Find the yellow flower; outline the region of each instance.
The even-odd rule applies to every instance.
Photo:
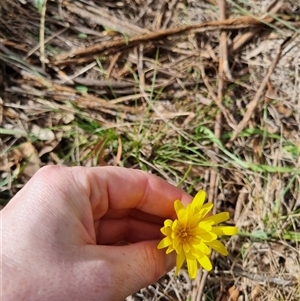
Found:
[[[173,221],[169,219],[165,220],[164,225],[160,230],[165,236],[158,245],[158,249],[167,248],[166,253],[168,254],[173,251],[177,252],[176,261],[176,276],[186,259],[190,278],[195,278],[199,267],[202,266],[205,270],[210,271],[212,266],[209,256],[212,249],[226,256],[228,252],[224,245],[218,240],[218,236],[225,235],[235,235],[238,231],[237,227],[227,226],[218,226],[218,224],[229,219],[229,213],[224,212],[214,215],[208,215],[214,205],[210,202],[204,204],[206,193],[203,191],[199,191],[194,198],[191,203],[184,207],[180,200],[175,200],[174,207],[178,218]]]

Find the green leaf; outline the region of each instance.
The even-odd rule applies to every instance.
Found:
[[[10,129],[0,128],[0,134],[5,135],[15,136],[26,137],[28,136],[27,133],[22,131]]]
[[[252,232],[252,237],[255,238],[259,239],[264,240],[268,239],[268,234],[262,230],[256,230]]]
[[[43,5],[45,4],[43,3],[47,0],[34,0],[35,5],[37,9],[39,12],[40,13],[41,13]]]
[[[87,34],[83,33],[79,33],[78,36],[78,37],[82,39],[86,39],[88,37]]]
[[[76,90],[81,93],[84,94],[88,93],[88,88],[85,86],[76,86]]]

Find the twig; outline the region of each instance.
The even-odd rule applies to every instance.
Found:
[[[89,70],[96,66],[97,63],[95,62],[90,63],[89,65],[85,66],[79,70],[74,74],[73,75],[69,75],[68,78],[60,82],[60,84],[64,84],[68,82],[71,82],[78,77],[84,73],[85,73]]]
[[[222,30],[221,32],[220,39],[220,59],[219,74],[223,76],[226,75],[227,79],[232,79],[228,61],[228,56],[227,39],[227,35],[226,31]],[[220,17],[220,21],[222,21],[226,20],[226,0],[219,0]],[[219,87],[223,89],[225,88]]]
[[[261,29],[260,28],[256,28],[251,31],[240,35],[239,35],[233,40],[231,48],[229,51],[229,53],[233,53],[237,52],[250,41],[252,40],[255,35],[259,33]],[[267,8],[266,11],[268,16],[276,14],[282,6],[284,4],[280,1],[278,4],[278,0],[274,0]]]
[[[105,50],[127,46],[134,46],[140,43],[144,43],[164,38],[175,35],[193,31],[198,32],[203,32],[221,30],[228,30],[261,26],[265,26],[262,21],[266,22],[271,18],[267,17],[263,19],[257,19],[250,17],[240,17],[242,18],[230,19],[223,21],[212,21],[191,25],[186,25],[170,29],[162,30],[127,38],[120,38],[116,40],[103,42],[92,46],[75,50],[68,53],[58,55],[54,58],[52,63],[55,65],[62,65],[75,64],[93,61],[94,57]]]
[[[43,45],[50,42],[51,40],[65,32],[67,29],[68,31],[68,26],[55,33],[49,37],[45,40],[44,39]],[[38,44],[29,51],[27,52],[26,56],[23,57],[24,60],[28,59],[28,58],[40,48],[41,48],[41,40]]]
[[[105,27],[106,27],[122,34],[125,34],[129,36],[133,36],[139,34],[143,34],[151,32],[138,26],[122,20],[113,16],[106,12],[103,8],[99,7],[92,7],[86,4],[81,4],[78,2],[73,2],[64,1],[63,4],[64,7],[71,12],[76,14],[83,18]]]
[[[44,90],[44,93],[56,91],[55,95],[52,95],[53,99],[59,101],[62,99],[68,98],[72,99],[73,103],[80,107],[92,109],[116,114],[116,108],[120,109],[121,113],[137,114],[138,116],[139,109],[128,106],[117,104],[112,103],[104,99],[87,93],[85,94],[78,94],[77,90],[71,87],[63,86],[56,84],[52,81],[24,71],[22,71],[21,74],[27,81],[34,81],[31,87],[33,88],[31,92],[34,94],[35,90],[34,88],[38,87]]]
[[[220,38],[219,66],[218,83],[218,95],[214,98],[218,106],[222,108],[223,107],[222,102],[224,94],[225,87],[225,83],[224,76],[226,73],[227,78],[231,79],[231,75],[229,69],[228,63],[227,42],[227,36],[226,32],[222,31]],[[214,215],[216,212],[216,203],[218,191],[218,185],[219,179],[217,171],[215,169],[211,169],[210,177],[209,200],[214,202],[213,213]],[[214,133],[217,139],[220,139],[222,128],[221,124],[223,119],[222,110],[217,113],[216,121],[214,129]],[[202,298],[204,288],[208,274],[209,273],[203,270],[201,281],[197,292],[197,296],[196,301],[200,301]],[[219,0],[220,16],[220,22],[226,20],[226,0]],[[216,154],[219,154],[220,150],[217,144],[214,144],[214,147]],[[227,111],[224,107],[224,113]],[[212,92],[213,96],[215,94]]]
[[[0,98],[0,123],[2,126],[3,116],[3,101],[1,97]],[[1,82],[1,78],[0,79],[0,87],[2,83]],[[1,75],[0,76],[1,77]]]
[[[162,21],[166,11],[167,7],[167,3],[162,1],[160,4],[160,5],[157,10],[157,13],[153,21],[152,26],[153,30],[157,30],[162,28]]]
[[[119,135],[118,140],[118,147],[117,154],[114,161],[114,166],[118,166],[119,165],[121,160],[123,147],[121,138],[120,137]]]
[[[281,57],[282,51],[295,39],[298,34],[296,31],[292,36],[286,39],[278,48],[276,55],[267,72],[262,82],[253,99],[248,106],[248,109],[244,116],[242,120],[237,126],[231,138],[229,143],[225,146],[230,147],[231,147],[232,143],[237,137],[242,130],[246,127],[254,111],[258,105],[262,95],[265,89],[266,88],[270,77],[274,71]]]
[[[47,4],[47,0],[44,0],[43,3],[41,11],[40,28],[40,34],[39,32],[40,40],[40,60],[42,65],[42,69],[44,70],[46,69],[46,65],[45,60],[46,60],[45,49],[45,20]]]
[[[227,40],[227,36],[226,32],[222,31],[220,36],[219,57],[219,61],[218,84],[218,88],[217,103],[219,107],[222,106],[225,88],[225,75],[231,79],[231,76],[228,65]],[[211,169],[210,181],[209,198],[210,201],[216,201],[218,190],[217,176],[217,172],[215,169]],[[222,124],[223,116],[222,111],[217,112],[216,120],[214,129],[214,133],[217,139],[220,139],[222,128]],[[220,22],[226,20],[226,0],[219,0]],[[216,143],[214,145],[215,153],[219,154],[219,148]],[[216,212],[216,206],[214,206],[213,211],[214,215]],[[229,73],[229,75],[226,74]]]
[[[166,17],[163,24],[162,28],[166,29],[173,17],[173,13],[174,13],[173,11],[178,2],[178,0],[173,0],[171,3],[169,0],[168,7],[170,14],[167,16]]]
[[[202,79],[205,86],[208,91],[209,96],[213,99],[224,116],[228,125],[235,129],[236,125],[237,125],[235,120],[233,116],[219,100],[217,95],[214,92],[212,87],[206,74],[205,68],[204,68],[203,64],[200,64],[200,68],[201,74]]]
[[[107,69],[106,74],[106,78],[110,78],[114,67],[115,67],[115,65],[119,58],[121,54],[121,52],[117,52],[110,61],[110,63]]]
[[[288,280],[276,277],[272,277],[267,275],[256,274],[248,272],[243,271],[239,271],[234,269],[233,270],[227,271],[228,270],[223,271],[219,270],[220,271],[215,271],[216,274],[232,274],[236,277],[244,277],[252,280],[258,282],[273,284],[283,286],[289,286],[297,284],[297,280]]]
[[[195,298],[194,297],[193,301],[201,301],[205,285],[207,277],[208,277],[208,272],[204,270],[202,270],[198,272],[198,277],[197,277],[199,285],[199,286],[196,293]]]
[[[3,61],[8,64],[13,68],[16,66],[16,71],[20,73],[20,70],[25,70],[29,72],[33,72],[38,73],[46,77],[48,76],[46,72],[40,67],[31,64],[24,60],[16,53],[12,51],[5,47],[2,39],[0,39],[0,61]]]
[[[243,188],[239,193],[238,198],[236,204],[236,206],[233,220],[234,220],[235,223],[237,223],[243,209],[244,203],[245,202],[247,198],[249,193]]]

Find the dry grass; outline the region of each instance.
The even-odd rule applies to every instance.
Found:
[[[300,73],[299,38],[300,7],[298,1],[191,1],[122,0],[117,2],[105,1],[48,1],[40,12],[30,1],[2,0],[0,24],[0,140],[1,156],[0,172],[1,206],[5,204],[42,165],[52,164],[81,165],[85,166],[116,165],[142,169],[157,174],[192,194],[201,188],[207,191],[217,211],[225,210],[230,212],[232,220],[240,229],[240,235],[227,242],[231,254],[228,258],[214,257],[214,271],[208,274],[200,272],[195,281],[190,281],[184,269],[177,279],[171,272],[158,282],[131,296],[126,300],[284,300],[291,301],[300,299],[299,219],[300,213]]]

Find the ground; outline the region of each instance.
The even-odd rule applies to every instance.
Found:
[[[224,240],[231,254],[227,257],[213,255],[214,270],[208,273],[200,271],[195,281],[190,280],[184,268],[177,278],[172,271],[156,283],[127,298],[127,300],[240,300],[300,300],[300,269],[299,248],[300,234],[300,62],[299,45],[300,1],[190,0],[122,0],[118,1],[0,0],[0,177],[1,203],[3,207],[40,167],[50,164],[80,165],[85,166],[114,165],[139,169],[156,174],[193,195],[201,188],[207,191],[208,199],[214,203],[214,212],[229,211],[231,218],[230,223],[239,227],[239,235]]]

